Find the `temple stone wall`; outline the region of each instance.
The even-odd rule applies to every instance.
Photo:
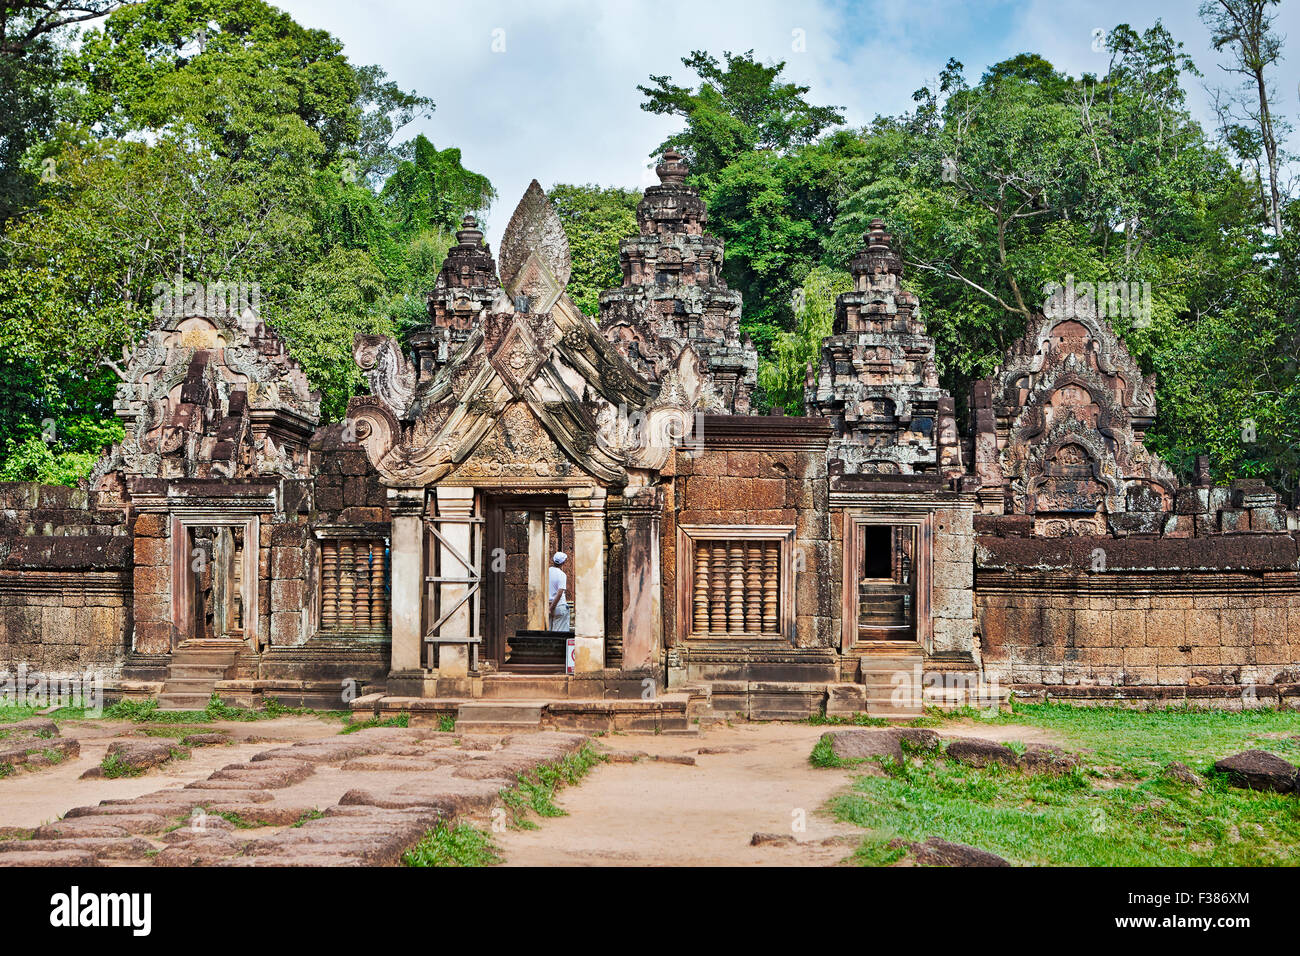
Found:
[[[1232,535],[1211,539],[1032,539],[980,534],[976,546],[975,599],[986,677],[1011,685],[1190,686],[1285,684],[1300,681],[1300,546],[1294,535]]]
[[[678,449],[674,461],[675,477],[665,511],[662,560],[665,601],[665,632],[680,639],[687,627],[676,619],[676,602],[668,598],[678,592],[678,527],[682,525],[794,526],[793,556],[789,572],[793,575],[794,631],[791,645],[802,648],[827,648],[839,646],[838,585],[834,577],[825,447],[831,426],[821,419],[779,417],[704,416],[702,448],[694,455],[686,448]]]
[[[0,672],[16,673],[23,666],[30,673],[69,676],[93,671],[110,680],[118,676],[129,645],[133,599],[131,583],[132,544],[122,511],[96,509],[98,496],[67,487],[14,482],[0,484]]]

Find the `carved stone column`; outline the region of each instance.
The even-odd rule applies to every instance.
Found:
[[[623,511],[624,516],[623,639],[623,668],[629,670],[643,669],[656,665],[662,642],[662,585],[660,555],[660,522],[664,501],[663,488],[642,487],[625,492]]]
[[[573,523],[573,545],[571,585],[576,605],[575,634],[575,671],[580,673],[603,670],[605,663],[604,605],[605,601],[605,517],[606,491],[601,488],[575,488],[568,491]]]
[[[392,518],[391,541],[392,642],[391,647],[391,669],[394,673],[421,670],[422,632],[421,613],[424,601],[423,535],[424,489],[390,489],[388,493]]]
[[[438,518],[447,520],[439,522],[438,529],[445,541],[438,541],[440,574],[445,577],[470,578],[475,571],[461,559],[472,561],[473,528],[468,519],[474,516],[474,488],[440,487],[435,488]],[[472,632],[471,601],[466,601],[445,619],[438,631],[438,638],[452,638],[451,644],[439,640],[438,678],[466,678],[469,673],[469,646],[467,642]],[[465,582],[440,583],[440,607],[444,614],[463,599],[470,586]]]

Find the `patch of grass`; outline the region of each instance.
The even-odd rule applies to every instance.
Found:
[[[810,716],[801,722],[816,726],[839,726],[843,725],[881,727],[890,725],[890,721],[883,718],[872,717],[865,713],[858,713],[851,716],[819,714]]]
[[[391,718],[373,718],[366,720],[353,722],[346,725],[338,732],[341,734],[350,734],[365,729],[380,727],[396,727],[405,728],[409,726],[409,714],[400,714]]]
[[[215,692],[210,698],[204,710],[198,711],[159,711],[157,700],[121,700],[105,709],[102,715],[108,719],[128,720],[137,723],[181,724],[203,724],[218,721],[238,721],[247,722],[274,719],[287,716],[311,715],[336,716],[338,712],[318,712],[308,708],[284,706],[275,697],[265,697],[262,709],[227,706]]]
[[[14,766],[10,763],[6,762],[0,762],[0,780],[13,774],[14,770]]]
[[[145,769],[133,767],[123,761],[120,755],[115,753],[109,753],[101,762],[100,767],[105,777],[110,778],[133,777],[143,774]]]
[[[262,823],[248,820],[243,817],[236,811],[223,811],[212,814],[218,816],[234,825],[238,829],[254,829],[264,827]]]
[[[838,768],[847,764],[835,754],[832,743],[827,737],[821,737],[815,744],[809,758],[811,764],[816,767],[823,768]]]
[[[150,726],[142,727],[133,732],[149,737],[160,738],[180,738],[191,734],[209,732],[200,726],[175,724],[176,725]]]
[[[65,759],[65,755],[63,751],[52,749],[46,749],[40,752],[51,764],[56,764],[60,763]]]
[[[851,792],[830,801],[835,817],[869,830],[853,859],[863,865],[888,865],[905,851],[887,847],[894,838],[916,841],[938,837],[987,849],[1017,864],[1102,866],[1295,865],[1300,862],[1300,801],[1294,796],[1235,789],[1210,769],[1214,760],[1247,749],[1265,749],[1300,763],[1300,712],[1269,710],[1237,712],[1183,708],[1149,711],[1039,704],[1014,706],[1013,713],[928,715],[949,726],[976,717],[981,724],[1021,725],[1049,730],[1080,757],[1080,766],[1064,774],[1028,773],[999,765],[976,769],[938,755],[920,761],[882,762],[886,775],[856,778]],[[1184,762],[1207,777],[1204,788],[1194,788],[1164,776],[1160,770],[1171,761]],[[815,748],[810,759],[819,766],[834,766],[834,755]],[[1009,739],[1008,745],[1020,753],[1024,742]]]
[[[315,713],[310,708],[285,706],[273,697],[263,697],[263,706],[259,709],[226,706],[218,695],[214,693],[208,703],[205,712],[211,720],[242,721],[256,721],[274,719],[287,716],[309,715]]]
[[[325,813],[318,809],[313,809],[303,814],[296,822],[291,825],[291,828],[297,828],[301,827],[307,822],[320,819],[324,817]]]
[[[530,811],[542,817],[559,817],[567,814],[555,804],[553,798],[559,789],[576,783],[596,765],[608,758],[588,743],[580,749],[557,762],[541,765],[531,772],[518,774],[516,786],[501,791],[500,796],[512,813],[512,826],[529,830],[537,825],[527,818]]]
[[[450,733],[455,731],[456,722],[456,718],[449,714],[442,714],[439,720],[439,732]]]
[[[0,705],[0,724],[16,722],[36,716],[46,716],[52,719],[81,719],[85,717],[87,708],[82,700],[80,702],[59,708],[47,714],[42,713],[49,707],[34,705]]]
[[[123,698],[103,710],[105,719],[122,720],[129,720],[133,722],[143,722],[150,719],[157,710],[158,703],[156,699],[136,700]]]
[[[501,862],[501,858],[489,835],[483,831],[464,823],[450,829],[440,822],[436,827],[428,831],[417,845],[403,854],[402,863],[410,867],[468,867],[489,866]]]

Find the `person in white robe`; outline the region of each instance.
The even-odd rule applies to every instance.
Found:
[[[567,554],[558,551],[553,557],[553,562],[548,571],[549,630],[566,632],[571,630],[569,605],[567,599],[567,575],[562,569],[567,560]]]

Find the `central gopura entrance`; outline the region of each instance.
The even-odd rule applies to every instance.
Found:
[[[535,489],[489,488],[440,484],[432,487],[389,489],[392,514],[393,676],[402,681],[459,680],[499,670],[562,674],[566,671],[565,638],[574,638],[573,665],[577,675],[605,668],[605,489],[592,486]],[[564,550],[571,629],[563,635],[549,632],[546,572],[556,551]],[[459,694],[467,688],[449,684]]]
[[[573,517],[566,494],[485,494],[483,505],[485,522],[484,543],[483,626],[482,661],[486,668],[515,673],[563,674],[566,668],[566,640],[574,635],[573,624],[577,614],[573,570],[579,564],[575,552]],[[551,592],[549,584],[555,554],[563,553],[566,559],[559,569],[564,573],[569,627],[555,630],[550,611]]]

